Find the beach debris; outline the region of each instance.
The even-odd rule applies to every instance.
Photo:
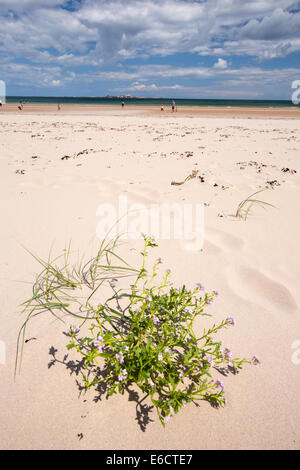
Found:
[[[256,168],[257,173],[261,173],[262,169],[265,168],[269,167],[276,168],[276,165],[268,165],[264,163],[260,163],[256,161],[251,161],[247,162],[243,161],[245,162],[238,162],[235,164],[239,165],[241,170],[244,170],[247,166],[251,166]]]
[[[76,154],[76,156],[85,155],[83,154],[88,154],[89,152],[89,150],[87,149],[85,149]],[[90,149],[91,151],[94,149]]]
[[[35,155],[30,158],[34,159],[37,159],[39,157]]]
[[[24,342],[27,343],[34,340],[38,340],[37,339],[36,337],[32,337],[30,338],[25,340]]]
[[[196,178],[197,174],[198,174],[198,170],[193,170],[191,174],[186,177],[184,181],[178,182],[173,181],[172,180],[171,185],[181,185],[185,183],[186,181]]]
[[[220,186],[222,190],[229,189],[229,186],[221,185]],[[213,187],[217,187],[220,185],[218,183],[214,183]]]
[[[82,440],[84,436],[83,437],[83,433],[78,433],[77,436],[79,440]]]
[[[293,174],[297,173],[297,171],[292,169],[286,168],[282,168],[281,171],[285,173],[287,173],[287,172],[291,174]]]
[[[78,156],[85,155],[90,154],[88,153],[93,153],[97,152],[96,150],[92,149],[85,149],[77,153],[74,153],[73,157],[69,155],[64,155],[66,156],[61,157],[61,160],[66,160],[70,158],[74,158],[74,159],[78,157]]]
[[[24,169],[20,170],[19,169],[15,171],[16,174],[20,174],[24,175],[25,174],[25,170]]]
[[[280,186],[280,183],[276,180],[270,180],[272,181],[268,181],[267,180],[266,185],[268,185],[273,188],[275,186]]]

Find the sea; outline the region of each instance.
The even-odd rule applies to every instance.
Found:
[[[154,98],[122,97],[54,97],[20,96],[9,96],[5,98],[7,103],[17,103],[21,102],[25,103],[48,104],[58,104],[97,105],[117,105],[124,101],[125,105],[144,106],[170,106],[172,103],[172,99],[166,98]],[[249,107],[276,108],[300,106],[294,104],[289,100],[252,100],[230,99],[188,99],[179,98],[175,99],[176,106],[189,106],[218,107]]]

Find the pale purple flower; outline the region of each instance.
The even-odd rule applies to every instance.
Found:
[[[208,361],[206,362],[210,362],[209,363],[213,368],[214,364],[214,361],[212,356],[207,356],[206,360]]]
[[[182,402],[184,409],[186,406],[186,401],[184,399]]]
[[[132,311],[137,313],[138,311],[139,313],[140,307],[137,305],[133,305],[131,308]]]
[[[148,237],[147,241],[149,246],[154,246],[158,244],[157,239],[153,236],[149,236],[151,237]]]
[[[129,347],[127,344],[124,348],[125,352],[128,352],[129,351]]]
[[[233,356],[231,351],[229,350],[231,349],[225,348],[223,352],[223,355],[224,359],[228,360],[228,365],[232,365],[232,361],[231,360]]]
[[[168,276],[171,272],[171,270],[169,269],[168,270],[167,268],[166,273]]]
[[[157,325],[159,324],[159,320],[157,316],[155,315],[153,315],[153,322],[156,326]]]
[[[213,294],[216,296],[220,295],[218,294],[220,293],[216,290],[213,290]]]
[[[232,352],[229,350],[231,349],[225,348],[223,354],[226,359],[231,359],[232,357]]]
[[[202,291],[203,291],[205,290],[204,286],[200,283],[198,282],[196,285],[197,289],[201,290]]]
[[[100,346],[99,345],[103,346],[104,341],[102,336],[100,335],[98,335],[96,339],[94,339],[92,344],[96,347]]]
[[[210,305],[212,303],[211,299],[206,299],[205,303],[208,305]]]
[[[162,353],[159,353],[158,356],[158,360],[161,361],[163,360],[163,356]]]
[[[256,356],[254,355],[251,360],[251,364],[255,366],[260,365],[261,363],[260,359]]]
[[[122,352],[118,353],[117,353],[115,357],[116,357],[116,358],[119,362],[121,365],[124,361],[124,357]]]
[[[92,341],[92,345],[97,348],[99,353],[103,353],[102,352],[104,345],[104,341],[103,337],[99,334],[97,338]]]
[[[160,256],[157,260],[158,265],[159,264],[162,264],[163,262],[161,257]]]
[[[229,325],[235,326],[236,324],[235,319],[233,317],[229,317],[227,318],[226,319],[226,323],[231,324]]]
[[[126,369],[122,369],[119,375],[118,374],[118,379],[120,382],[126,380],[127,378],[127,373]]]
[[[103,339],[101,336],[99,337],[98,338],[93,340],[92,345],[97,348],[99,353],[102,353],[103,349]]]
[[[222,380],[218,379],[217,378],[216,383],[217,387],[221,389],[223,392],[224,390],[224,384]]]
[[[166,415],[168,416],[165,416],[164,421],[167,422],[169,421],[171,416],[170,415]]]
[[[148,295],[146,299],[146,301],[151,302],[153,301],[153,299],[151,295]]]
[[[151,378],[150,380],[149,378],[149,385],[152,387],[154,387],[155,384],[154,383]]]
[[[71,333],[76,334],[80,331],[79,327],[73,325],[69,327],[71,328],[70,329]]]
[[[186,307],[185,310],[186,313],[191,314],[193,313],[193,308],[189,307]]]
[[[184,375],[183,371],[181,371],[179,375],[179,379],[183,379],[182,378]]]
[[[165,353],[167,354],[171,354],[171,350],[167,347],[166,349],[165,347]]]
[[[171,416],[174,415],[174,410],[172,406],[169,406],[170,414]]]

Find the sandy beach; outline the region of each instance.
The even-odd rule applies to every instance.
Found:
[[[9,104],[0,112],[1,240],[0,257],[1,327],[0,339],[6,346],[5,364],[0,364],[1,390],[0,415],[0,448],[8,449],[297,449],[300,445],[300,364],[296,359],[295,341],[300,341],[299,241],[300,181],[300,112],[298,108],[272,109],[181,108],[175,113],[140,107],[83,107],[63,106],[59,113],[56,106],[25,105],[23,113],[18,113],[15,104]],[[27,331],[21,373],[14,379],[17,336],[25,317],[19,305],[31,295],[32,284],[41,267],[23,247],[47,260],[50,249],[57,254],[71,241],[75,251],[89,253],[97,246],[97,208],[104,203],[116,204],[120,195],[126,195],[129,202],[146,205],[169,203],[205,204],[205,229],[204,244],[202,250],[187,250],[185,240],[160,240],[153,256],[164,258],[164,267],[171,267],[173,284],[194,286],[200,280],[209,290],[216,289],[221,293],[209,310],[218,321],[232,315],[236,320],[236,326],[220,335],[239,357],[258,355],[262,363],[260,367],[247,366],[240,374],[224,377],[228,405],[223,409],[215,409],[205,402],[186,407],[163,428],[154,411],[148,413],[149,422],[143,427],[138,422],[136,400],[127,394],[99,400],[91,389],[86,395],[79,392],[76,372],[68,366],[65,332],[69,326],[68,318],[65,325],[46,315],[32,320]],[[263,189],[258,197],[276,207],[254,207],[246,221],[234,217],[239,203],[251,194]],[[136,242],[130,239],[128,247],[137,247]],[[195,170],[196,177],[185,181]]]

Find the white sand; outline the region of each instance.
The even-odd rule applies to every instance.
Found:
[[[1,389],[0,416],[0,447],[4,449],[58,449],[251,449],[300,448],[300,365],[292,363],[292,343],[300,338],[299,244],[300,178],[299,152],[300,148],[299,120],[232,119],[167,116],[162,117],[124,116],[88,116],[6,115],[0,117],[1,228],[0,266],[1,318],[0,340],[6,343],[6,365],[0,365]],[[224,378],[229,406],[217,411],[204,402],[198,407],[191,405],[182,411],[163,429],[154,411],[150,415],[151,421],[143,432],[136,421],[136,401],[129,401],[127,394],[94,403],[94,392],[79,396],[75,375],[60,362],[49,368],[51,345],[57,349],[56,359],[64,361],[66,337],[60,333],[66,328],[48,316],[32,321],[25,338],[37,338],[26,343],[21,374],[15,382],[13,376],[17,334],[24,318],[18,305],[31,295],[32,282],[40,267],[19,244],[46,259],[51,245],[57,254],[71,240],[74,248],[91,252],[92,243],[96,247],[97,207],[104,202],[116,202],[120,193],[127,195],[130,201],[146,204],[167,202],[208,203],[205,209],[205,243],[202,251],[187,251],[182,240],[161,241],[154,255],[164,257],[165,267],[171,267],[175,283],[193,285],[200,280],[209,289],[218,289],[220,298],[210,307],[217,319],[234,316],[237,326],[223,333],[224,342],[239,356],[258,355],[262,362],[261,368],[247,367],[238,375]],[[266,182],[275,180],[279,183],[258,196],[277,207],[267,209],[255,208],[246,222],[232,218],[240,201],[255,191],[266,187]],[[178,186],[172,186],[171,181],[182,181],[194,168],[204,177],[204,184],[197,178]],[[297,174],[283,173],[282,167],[296,170]],[[87,149],[88,153],[76,156],[80,152]],[[60,160],[65,154],[72,158]]]

